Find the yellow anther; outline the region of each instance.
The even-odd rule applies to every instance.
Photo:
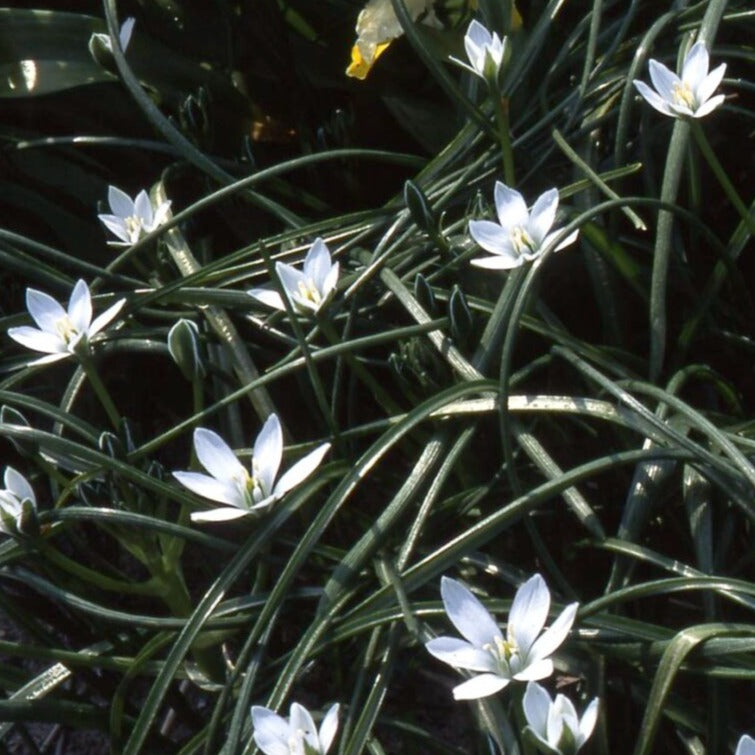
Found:
[[[517,226],[511,230],[510,238],[516,252],[519,254],[530,252],[534,250],[534,241],[525,229],[521,226]]]
[[[140,217],[134,215],[126,217],[124,221],[128,235],[133,241],[138,240],[140,234],[143,228],[143,222]]]
[[[69,344],[80,334],[70,319],[68,315],[65,316],[57,320],[55,326],[58,333],[65,343]]]
[[[685,105],[691,109],[694,108],[694,95],[687,83],[683,82],[679,82],[673,86],[673,97],[675,102],[681,105]]]
[[[298,285],[299,293],[302,298],[311,302],[316,305],[321,304],[321,296],[319,291],[314,283],[310,278],[306,281],[299,281]]]

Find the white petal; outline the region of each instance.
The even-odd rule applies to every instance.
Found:
[[[236,481],[243,481],[246,477],[246,471],[231,449],[219,435],[210,429],[198,428],[194,432],[193,439],[195,451],[198,459],[202,465],[216,480],[226,484]]]
[[[108,193],[108,199],[111,210],[113,214],[124,219],[134,214],[134,202],[126,193],[114,186],[109,186]]]
[[[74,287],[69,301],[68,310],[68,315],[75,328],[80,333],[86,333],[91,323],[92,315],[92,307],[90,289],[84,280],[78,280]]]
[[[319,750],[319,744],[316,726],[312,716],[306,708],[295,702],[290,707],[289,725],[292,732],[299,732],[303,733],[305,739],[310,746]]]
[[[522,265],[525,261],[524,256],[513,257],[505,256],[502,254],[497,254],[489,257],[474,259],[469,263],[477,267],[488,269],[501,270],[513,269]]]
[[[149,230],[152,226],[153,216],[153,210],[151,202],[147,193],[145,190],[141,190],[137,195],[134,203],[135,215],[142,220],[142,223],[145,228]]]
[[[326,755],[335,737],[338,727],[338,718],[340,706],[337,702],[328,711],[322,721],[319,732],[319,739],[323,755]]]
[[[34,492],[26,478],[12,467],[7,466],[4,476],[4,482],[6,489],[12,493],[21,501],[28,499],[36,506],[36,500]]]
[[[323,281],[320,291],[323,300],[327,299],[335,288],[339,277],[339,263],[335,262],[331,267]]]
[[[554,223],[559,201],[559,197],[557,189],[553,188],[545,192],[538,198],[533,207],[530,215],[528,229],[531,237],[538,248]]]
[[[291,733],[291,729],[287,721],[273,711],[261,706],[252,706],[251,712],[254,731],[254,740],[258,747],[267,755],[289,755],[288,740]]]
[[[193,492],[200,496],[220,503],[224,503],[236,507],[244,513],[246,512],[245,503],[242,493],[237,487],[227,482],[219,481],[212,477],[200,473],[176,471],[172,473],[176,480]]]
[[[258,512],[268,507],[275,502],[276,498],[274,495],[269,495],[263,499],[258,501],[252,505],[250,510]]]
[[[59,353],[67,356],[69,352],[64,341],[59,336],[28,326],[18,326],[20,327],[9,328],[7,332],[9,337],[26,347],[35,351],[46,353]]]
[[[645,83],[639,80],[633,80],[633,83],[639,92],[646,101],[658,111],[668,116],[675,117],[675,113],[671,109],[668,103]]]
[[[548,659],[540,660],[534,663],[531,663],[522,669],[517,673],[512,676],[516,681],[537,681],[548,677],[552,675],[554,668],[552,660]]]
[[[159,206],[155,211],[151,226],[148,230],[153,230],[163,224],[166,220],[169,214],[171,206],[171,200],[166,200],[159,205]]]
[[[332,265],[330,252],[322,238],[317,238],[310,248],[305,258],[303,266],[304,276],[313,280],[318,291],[322,291],[323,285]]]
[[[694,44],[685,57],[682,68],[682,80],[694,91],[707,75],[709,67],[709,58],[706,46],[703,41],[699,41]]]
[[[473,220],[469,222],[469,233],[478,245],[490,253],[503,255],[510,259],[515,259],[520,255],[517,255],[511,242],[511,234],[498,224],[490,221],[484,220],[479,221]]]
[[[531,663],[549,656],[563,643],[567,636],[575,619],[578,607],[578,603],[572,603],[564,608],[562,612],[549,628],[545,631],[541,637],[536,640],[529,654],[529,659]]]
[[[324,456],[330,450],[330,444],[327,443],[320,446],[308,454],[297,462],[281,476],[273,491],[275,498],[279,498],[302,482],[313,473],[320,464]]]
[[[479,600],[462,583],[444,576],[441,581],[441,594],[446,612],[451,621],[464,638],[474,645],[480,648],[498,638],[502,637],[501,630],[491,615]]]
[[[552,747],[557,748],[558,744],[561,739],[565,722],[554,704],[549,708],[546,727],[546,737],[547,741]]]
[[[273,492],[274,484],[280,465],[282,454],[282,430],[277,415],[273,413],[266,420],[255,441],[253,452],[253,476],[258,479],[263,492],[267,496]]]
[[[450,637],[438,637],[424,644],[428,652],[438,659],[454,667],[468,669],[474,671],[495,671],[496,665],[492,654],[464,640]]]
[[[525,201],[520,193],[497,180],[494,190],[494,196],[496,209],[500,224],[505,229],[510,229],[517,226],[527,227],[529,216]]]
[[[475,699],[488,696],[496,693],[508,685],[510,680],[495,674],[482,674],[466,681],[453,689],[453,695],[455,700]]]
[[[131,245],[131,239],[126,227],[124,220],[117,216],[100,214],[98,217],[103,224],[115,235],[125,243]]]
[[[54,353],[34,360],[27,363],[27,366],[34,366],[48,364],[70,357],[73,354],[67,350],[63,352]]]
[[[290,265],[280,262],[276,262],[276,271],[283,287],[291,299],[299,293],[299,283],[305,283],[306,279],[303,273]]]
[[[127,299],[121,299],[114,304],[95,318],[89,327],[88,332],[89,336],[93,336],[100,332],[104,328],[117,316],[125,304]]]
[[[703,80],[699,85],[694,92],[698,103],[702,106],[710,98],[721,82],[726,70],[726,64],[721,64],[707,76]]]
[[[671,71],[664,65],[655,60],[651,59],[649,62],[649,71],[651,80],[656,90],[662,99],[670,103],[674,101],[674,94],[675,88],[682,86],[682,82],[676,74]]]
[[[518,647],[522,656],[526,656],[535,639],[542,629],[546,621],[550,604],[550,594],[544,580],[540,574],[535,574],[517,590],[509,614],[507,628],[507,636],[510,641],[514,641]]]
[[[551,704],[551,699],[547,691],[543,687],[532,681],[528,681],[523,700],[523,707],[526,719],[529,725],[538,736],[546,740],[546,737],[548,712]]]
[[[229,521],[251,515],[251,510],[236,508],[222,507],[205,511],[195,512],[191,513],[190,517],[193,522],[216,522]]]
[[[119,39],[122,50],[125,52],[129,44],[135,23],[135,17],[128,17],[122,24],[119,34]]]
[[[755,739],[745,734],[740,738],[734,755],[755,755]]]
[[[576,229],[565,237],[565,238],[556,245],[554,252],[557,252],[569,246],[574,243],[577,239],[579,234],[579,229]],[[556,235],[560,233],[562,229],[559,229],[551,235],[554,239]]]
[[[58,320],[66,317],[67,313],[59,303],[46,293],[31,288],[26,290],[26,303],[28,311],[33,319],[41,329],[48,332],[55,333]]]
[[[278,292],[271,289],[256,288],[247,291],[247,294],[269,307],[280,310],[285,310],[285,306]]]
[[[577,743],[579,747],[590,738],[597,721],[599,702],[598,698],[594,698],[586,708],[579,723],[579,738]],[[755,748],[752,753],[755,755]]]
[[[697,118],[703,117],[707,115],[723,103],[725,99],[725,95],[721,94],[711,98],[694,112],[693,116]]]
[[[490,33],[484,26],[475,20],[470,23],[464,39],[464,44],[468,59],[471,65],[471,69],[476,75],[481,75],[484,69],[485,54],[485,50],[492,40]]]

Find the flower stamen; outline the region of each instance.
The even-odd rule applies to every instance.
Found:
[[[516,252],[521,255],[531,253],[535,251],[535,244],[532,238],[524,227],[520,226],[516,226],[512,229],[510,237],[512,244]]]
[[[694,95],[689,85],[685,82],[682,81],[673,85],[673,97],[676,104],[686,106],[691,109],[695,109],[695,100]]]

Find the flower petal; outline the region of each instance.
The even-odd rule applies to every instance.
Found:
[[[470,264],[481,268],[497,270],[507,270],[522,266],[526,260],[523,256],[513,257],[505,256],[501,254],[496,254],[492,256],[470,260]]]
[[[485,55],[486,47],[492,43],[492,38],[490,32],[481,24],[477,20],[472,20],[468,28],[464,38],[464,44],[466,53],[473,72],[481,76],[484,69]]]
[[[493,672],[496,668],[496,664],[492,654],[464,640],[450,637],[437,637],[425,644],[427,651],[440,660],[454,667],[472,670]]]
[[[530,663],[512,676],[516,681],[537,681],[548,677],[552,675],[554,668],[553,661],[549,658]]]
[[[594,698],[586,708],[579,722],[579,737],[577,743],[578,747],[584,744],[591,735],[593,731],[597,721],[599,706],[599,702],[598,698]],[[755,755],[755,746],[753,749],[753,755]]]
[[[339,277],[339,263],[335,261],[332,265],[321,286],[320,291],[323,301],[329,298],[330,295],[335,288]]]
[[[217,480],[227,484],[233,481],[243,481],[246,476],[246,470],[230,448],[218,434],[211,430],[204,428],[196,428],[193,437],[195,451],[198,459],[204,468]]]
[[[539,196],[534,205],[530,214],[528,228],[530,235],[535,244],[539,248],[554,222],[559,202],[559,197],[557,189],[553,188]]]
[[[252,706],[251,713],[254,730],[254,740],[258,747],[267,755],[290,755],[288,743],[291,732],[291,728],[286,720],[273,711],[261,706]]]
[[[649,71],[651,80],[656,90],[663,100],[669,103],[674,102],[674,92],[676,88],[683,85],[679,77],[664,65],[653,59],[649,60]]]
[[[547,691],[542,686],[532,681],[528,681],[523,700],[523,708],[527,722],[537,736],[547,742],[547,724],[548,714],[551,704],[551,699]]]
[[[25,477],[13,468],[8,465],[4,475],[4,482],[6,489],[22,502],[23,500],[28,499],[36,506],[36,500],[34,492],[31,486]]]
[[[703,79],[694,91],[697,101],[702,107],[711,96],[720,84],[726,71],[726,63],[720,65]]]
[[[177,481],[198,495],[207,499],[237,507],[243,513],[247,511],[242,493],[239,488],[231,483],[218,480],[203,473],[175,471],[171,473]]]
[[[755,739],[745,734],[743,734],[739,741],[734,755],[755,755]]]
[[[319,752],[319,743],[317,731],[315,723],[309,711],[303,706],[298,703],[293,702],[290,709],[289,724],[290,730],[296,735],[303,734],[305,740],[309,746]]]
[[[535,639],[541,631],[546,621],[550,604],[550,594],[545,582],[540,574],[535,574],[517,590],[510,610],[507,627],[507,636],[509,640],[515,642],[523,658],[527,656]]]
[[[672,111],[667,102],[646,84],[639,80],[633,80],[633,84],[645,100],[653,107],[660,112],[668,116],[676,117],[676,114]]]
[[[92,317],[92,306],[90,290],[86,282],[80,279],[75,285],[70,298],[68,308],[68,315],[76,330],[80,333],[85,333],[88,331]]]
[[[108,325],[120,312],[126,302],[126,299],[121,299],[114,304],[95,318],[88,329],[88,334],[90,337],[95,335]]]
[[[171,207],[171,200],[166,200],[160,204],[158,208],[155,210],[151,226],[149,230],[153,230],[163,224],[166,220],[169,214]]]
[[[306,280],[303,272],[285,263],[277,262],[275,267],[282,286],[291,300],[298,298],[299,292],[299,283],[305,284]]]
[[[483,674],[472,678],[457,686],[453,690],[453,695],[455,700],[475,699],[492,695],[496,693],[508,685],[510,680],[495,674]]]
[[[52,363],[69,357],[73,354],[67,351],[47,355],[26,363],[28,367]]]
[[[556,650],[563,642],[567,636],[575,619],[578,607],[578,603],[572,603],[565,607],[561,614],[545,632],[534,643],[529,653],[529,658],[530,662],[535,662],[548,656]]]
[[[308,454],[297,462],[282,475],[275,487],[273,493],[275,498],[279,498],[302,482],[313,473],[320,464],[324,456],[330,450],[330,442],[320,446]]]
[[[328,711],[322,720],[319,732],[319,739],[323,755],[326,755],[335,737],[338,727],[338,720],[340,705],[336,702]]]
[[[151,230],[153,221],[153,208],[149,196],[145,190],[141,190],[136,196],[134,204],[134,213],[142,222],[143,227],[148,231]]]
[[[259,483],[265,496],[272,494],[276,477],[279,469],[282,455],[282,432],[280,422],[277,415],[273,413],[267,419],[255,440],[252,463],[253,475]]]
[[[64,341],[58,336],[52,333],[46,332],[30,326],[18,326],[20,327],[9,328],[7,332],[8,336],[25,347],[33,350],[45,353],[59,353],[67,356],[69,352]]]
[[[130,236],[126,228],[124,220],[118,216],[112,215],[99,214],[98,217],[105,227],[125,243],[130,245],[131,241]]]
[[[305,258],[303,266],[303,273],[306,278],[311,278],[315,285],[318,291],[322,292],[323,286],[326,278],[332,266],[331,256],[328,248],[322,238],[317,238],[310,248]]]
[[[26,292],[26,303],[29,313],[40,329],[52,333],[57,333],[57,322],[63,318],[65,318],[67,314],[63,307],[53,298],[44,292],[29,288]]]
[[[441,594],[446,612],[451,621],[464,638],[474,645],[481,648],[487,644],[502,636],[501,630],[491,615],[479,600],[462,583],[444,576],[441,581]]]
[[[257,288],[246,291],[247,294],[267,306],[278,310],[285,311],[285,306],[279,293],[271,289]]]
[[[516,260],[519,256],[514,249],[511,240],[511,235],[498,224],[487,220],[473,220],[469,222],[469,233],[478,245],[487,251],[493,254],[504,255],[505,259]]]
[[[134,214],[134,202],[126,193],[114,186],[109,186],[108,191],[108,200],[111,210],[114,215],[124,219]]]
[[[518,192],[499,181],[495,181],[494,196],[497,214],[501,226],[509,232],[511,228],[518,226],[527,227],[529,218],[527,207],[522,195]]]
[[[222,507],[219,508],[196,512],[191,513],[190,517],[192,522],[216,522],[229,521],[251,515],[251,510],[238,508]]]
[[[683,63],[681,79],[694,91],[705,78],[707,76],[709,67],[709,57],[705,42],[701,41],[697,41],[688,52]]]
[[[699,118],[707,115],[719,106],[725,101],[725,95],[721,94],[711,98],[695,111],[692,117]]]
[[[561,240],[552,250],[553,252],[557,252],[572,244],[577,240],[579,233],[579,229],[576,229]],[[542,250],[544,250],[552,245],[556,238],[562,234],[563,229],[559,228],[546,236],[542,243]]]

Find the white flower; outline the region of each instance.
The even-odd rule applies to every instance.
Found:
[[[490,695],[502,690],[511,680],[526,681],[544,679],[553,673],[553,662],[548,656],[562,644],[574,621],[578,604],[574,603],[567,606],[549,628],[541,635],[550,608],[550,593],[541,575],[535,574],[517,590],[510,611],[505,640],[494,619],[477,598],[461,583],[445,577],[441,581],[441,593],[446,614],[465,640],[449,637],[439,637],[426,643],[427,650],[437,658],[455,667],[484,672],[455,687],[453,691],[455,699],[473,699]]]
[[[649,73],[656,92],[642,81],[634,80],[634,85],[646,101],[661,113],[673,117],[680,117],[684,116],[698,118],[706,115],[724,102],[724,95],[711,96],[721,82],[726,69],[726,64],[722,64],[709,74],[709,56],[704,41],[698,41],[690,49],[683,62],[681,78],[662,64],[652,58],[649,62]]]
[[[169,200],[162,203],[155,210],[146,191],[141,189],[133,201],[127,194],[116,187],[110,186],[108,192],[108,200],[112,214],[98,214],[99,219],[121,241],[109,241],[110,245],[121,246],[126,246],[134,244],[144,235],[149,233],[165,222],[171,205]]]
[[[351,51],[351,62],[345,73],[349,76],[360,79],[365,79],[375,61],[388,47],[393,40],[403,34],[403,29],[394,11],[391,0],[369,0],[358,16],[356,30],[358,37]],[[414,22],[424,13],[423,23],[437,27],[441,26],[432,8],[433,0],[405,0],[405,5],[410,16]]]
[[[523,700],[524,713],[529,727],[537,738],[545,747],[547,752],[563,755],[574,755],[585,743],[590,736],[596,724],[598,711],[598,698],[592,699],[580,720],[571,701],[562,694],[557,694],[553,702],[547,691],[535,682],[529,681]]]
[[[92,306],[90,290],[84,280],[79,280],[75,285],[70,298],[67,311],[49,295],[34,289],[26,289],[26,302],[29,313],[39,327],[25,326],[10,328],[7,333],[13,339],[30,349],[49,354],[30,363],[35,364],[50,363],[87,349],[90,339],[114,319],[125,303],[125,299],[120,300],[98,316],[92,322]]]
[[[548,190],[537,199],[530,214],[521,194],[498,180],[495,185],[494,196],[499,223],[483,220],[469,222],[469,232],[478,245],[494,256],[471,260],[472,265],[490,269],[509,269],[521,266],[524,262],[536,259],[561,231],[561,228],[549,233],[555,219],[559,201],[558,192],[555,188]],[[555,246],[555,252],[575,242],[578,233],[577,229]]]
[[[329,249],[322,239],[318,238],[311,246],[305,258],[301,271],[288,264],[280,262],[276,262],[276,271],[285,292],[293,308],[301,313],[312,313],[318,311],[329,298],[335,289],[339,273],[339,262],[333,263]],[[285,310],[284,302],[278,292],[270,289],[257,288],[248,291],[249,295],[269,306],[281,310]]]
[[[464,40],[464,44],[469,64],[451,56],[451,60],[484,79],[488,81],[495,81],[502,65],[507,51],[508,41],[505,36],[502,40],[496,33],[492,33],[477,21],[473,20],[469,25]]]
[[[311,715],[302,705],[293,702],[288,721],[271,710],[261,706],[252,706],[251,713],[254,730],[253,736],[256,744],[265,755],[326,755],[335,737],[338,725],[339,704],[334,704],[327,712],[318,731]]]
[[[741,736],[735,751],[735,755],[755,755],[755,739],[746,734]]]
[[[9,466],[5,469],[4,478],[5,489],[0,489],[0,531],[13,535],[21,530],[25,519],[36,511],[36,500],[34,492],[26,478],[14,469]]]
[[[313,473],[330,447],[329,443],[323,444],[297,462],[275,482],[279,470],[282,454],[282,430],[277,414],[270,414],[254,443],[250,474],[219,435],[209,429],[197,428],[194,432],[194,447],[198,460],[210,475],[192,472],[173,472],[173,476],[183,485],[202,497],[228,505],[214,510],[191,513],[192,521],[225,521],[248,515],[270,505]]]
[[[121,26],[119,33],[120,46],[125,54],[130,41],[135,23],[134,17],[127,17]],[[92,40],[96,39],[112,54],[112,45],[110,35],[106,33],[96,33],[92,35]],[[91,40],[90,42],[90,50],[91,48]]]

